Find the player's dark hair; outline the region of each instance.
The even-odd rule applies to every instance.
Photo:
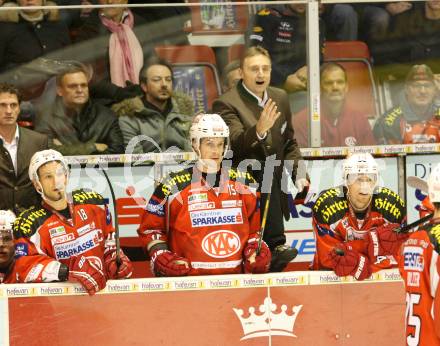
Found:
[[[440,209],[440,202],[433,202],[433,204],[436,210]]]

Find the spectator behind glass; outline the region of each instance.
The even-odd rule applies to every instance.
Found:
[[[242,79],[242,75],[240,67],[240,61],[238,60],[234,60],[227,64],[223,70],[222,77],[222,88],[223,92],[226,92],[232,88]]]
[[[437,93],[437,89],[434,80],[434,76],[431,69],[426,65],[414,65],[410,70],[406,78],[404,91],[400,96],[400,103],[384,113],[377,121],[374,128],[374,134],[380,143],[398,144],[402,143],[406,144],[415,143],[439,142],[438,127],[435,114],[438,114],[438,107],[434,101]]]
[[[132,29],[146,23],[143,18],[133,14],[131,10],[123,7],[101,9],[92,13],[82,26],[78,29],[75,40],[77,42],[98,37],[102,37],[103,42],[97,42],[94,68],[96,73],[98,74],[97,79],[108,79],[117,86],[125,87],[127,81],[135,84],[139,84],[139,73],[144,61],[144,56],[143,49],[139,40],[139,33]],[[126,4],[129,0],[99,0],[99,3],[105,5],[114,3],[117,4]],[[76,57],[81,61],[81,56]]]
[[[251,29],[247,35],[248,45],[255,46],[261,46],[269,52],[273,63],[270,85],[282,87],[288,92],[295,92],[307,89],[306,45],[306,19],[305,12],[306,8],[304,4],[291,4],[285,6],[283,10],[281,11],[271,7],[260,10],[256,15],[251,25]],[[320,21],[320,45],[322,46],[324,39],[324,23]]]
[[[59,50],[71,43],[70,40],[67,27],[63,22],[59,21],[58,9],[44,10],[27,10],[26,7],[30,6],[55,5],[55,3],[42,0],[18,0],[18,5],[24,9],[20,10],[0,11],[0,71],[5,70],[30,61],[54,51]],[[3,4],[3,7],[18,6],[15,3],[10,2]]]
[[[375,145],[375,140],[366,115],[356,108],[355,100],[350,101],[347,97],[349,88],[346,71],[342,66],[336,63],[326,63],[321,68],[321,146],[342,146],[365,145]],[[293,118],[293,126],[298,144],[302,147],[308,147],[309,121],[308,110],[304,109]]]
[[[141,87],[145,96],[128,99],[114,106],[113,110],[119,115],[119,122],[126,146],[135,137],[141,135],[148,136],[152,140],[143,140],[135,145],[133,151],[127,150],[131,153],[143,153],[167,149],[171,147],[176,147],[184,151],[191,151],[191,146],[188,139],[194,108],[192,99],[185,94],[173,91],[173,74],[171,65],[164,60],[154,57],[148,60],[140,73]]]
[[[376,70],[385,76],[392,75],[394,79],[402,80],[403,81],[410,65],[421,64],[427,64],[436,74],[440,73],[440,1],[427,1],[425,2],[415,3],[407,10],[392,16],[389,23],[388,29],[378,36],[375,40],[368,42],[376,65],[385,65],[381,68]],[[407,3],[398,3],[402,6]],[[399,4],[389,4],[397,6]]]
[[[48,137],[28,129],[22,128],[17,125],[17,120],[20,109],[20,99],[18,91],[14,86],[7,84],[0,83],[0,188],[0,209],[8,209],[12,210],[17,214],[40,201],[39,195],[36,193],[28,176],[28,170],[30,159],[36,151],[43,150],[48,148]]]
[[[116,116],[111,110],[89,98],[89,90],[87,74],[83,69],[75,67],[57,75],[56,90],[57,95],[54,103],[42,108],[36,119],[35,130],[48,135],[51,140],[51,146],[66,155],[116,154],[124,151],[122,134]]]

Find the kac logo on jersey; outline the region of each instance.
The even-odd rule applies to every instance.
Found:
[[[220,209],[208,210],[202,211],[190,212],[190,216],[192,227],[216,226],[220,225],[235,224],[242,224],[243,220],[241,208],[229,208],[224,210]]]
[[[235,233],[231,231],[225,230],[220,230],[207,234],[202,241],[202,248],[205,253],[209,256],[216,258],[226,258],[231,256],[235,254],[240,250],[241,246],[241,242],[239,236]]]
[[[405,245],[403,254],[404,258],[404,269],[407,270],[418,271],[423,272],[424,268],[423,249],[419,247],[413,246],[406,246]]]

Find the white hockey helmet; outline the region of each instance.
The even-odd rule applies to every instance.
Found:
[[[16,218],[15,214],[12,211],[8,210],[0,210],[0,232],[5,231],[11,231]]]
[[[190,139],[196,153],[200,156],[200,140],[203,138],[213,137],[222,138],[226,138],[225,151],[224,149],[223,157],[229,149],[229,128],[219,114],[198,114],[194,119],[192,125],[190,129]]]
[[[64,169],[67,175],[68,173],[68,166],[67,162],[61,153],[57,151],[52,149],[47,149],[49,150],[44,150],[36,152],[32,157],[29,166],[29,172],[28,170],[30,180],[33,181],[39,182],[38,173],[38,169],[45,164],[49,162],[56,161],[60,162]]]
[[[63,155],[57,151],[52,149],[47,149],[49,150],[44,150],[36,152],[32,157],[29,166],[29,176],[30,180],[36,183],[40,188],[36,190],[43,196],[41,197],[45,198],[41,184],[39,180],[38,169],[45,164],[49,162],[56,161],[60,162],[67,176],[69,175],[69,171],[67,162]]]
[[[435,202],[440,202],[440,164],[437,164],[431,172],[430,174],[427,182],[428,186],[428,193],[430,201],[434,203]]]
[[[342,166],[343,176],[345,186],[348,186],[348,176],[353,174],[354,175],[361,175],[365,174],[368,175],[372,175],[375,180],[377,185],[379,176],[378,169],[378,165],[376,161],[371,154],[367,153],[353,153],[345,159]]]

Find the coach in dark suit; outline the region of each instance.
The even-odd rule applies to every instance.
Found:
[[[295,181],[297,168],[301,155],[295,139],[291,125],[291,114],[288,97],[285,91],[277,88],[269,87],[271,72],[271,62],[268,52],[260,47],[250,47],[245,53],[241,62],[242,80],[233,88],[221,96],[213,105],[213,112],[221,115],[230,128],[230,138],[234,161],[236,165],[246,159],[255,159],[262,164],[261,170],[253,169],[254,174],[261,186],[269,177],[272,184],[270,206],[265,231],[264,239],[272,251],[271,271],[281,271],[297,254],[296,250],[285,244],[284,223],[283,216],[288,220],[290,216],[287,196],[281,189],[282,164],[274,172],[266,170],[266,177],[263,181],[263,168],[268,165],[267,157],[275,154],[277,159],[282,161],[289,160],[293,180]],[[268,190],[263,184],[262,189],[262,213]]]
[[[28,168],[31,157],[36,152],[48,148],[48,137],[28,129],[22,128],[17,125],[17,119],[20,111],[18,90],[13,86],[6,84],[0,84],[0,192],[0,209],[9,209],[13,211],[17,214],[33,205],[38,203],[39,197],[34,188],[28,176]]]

